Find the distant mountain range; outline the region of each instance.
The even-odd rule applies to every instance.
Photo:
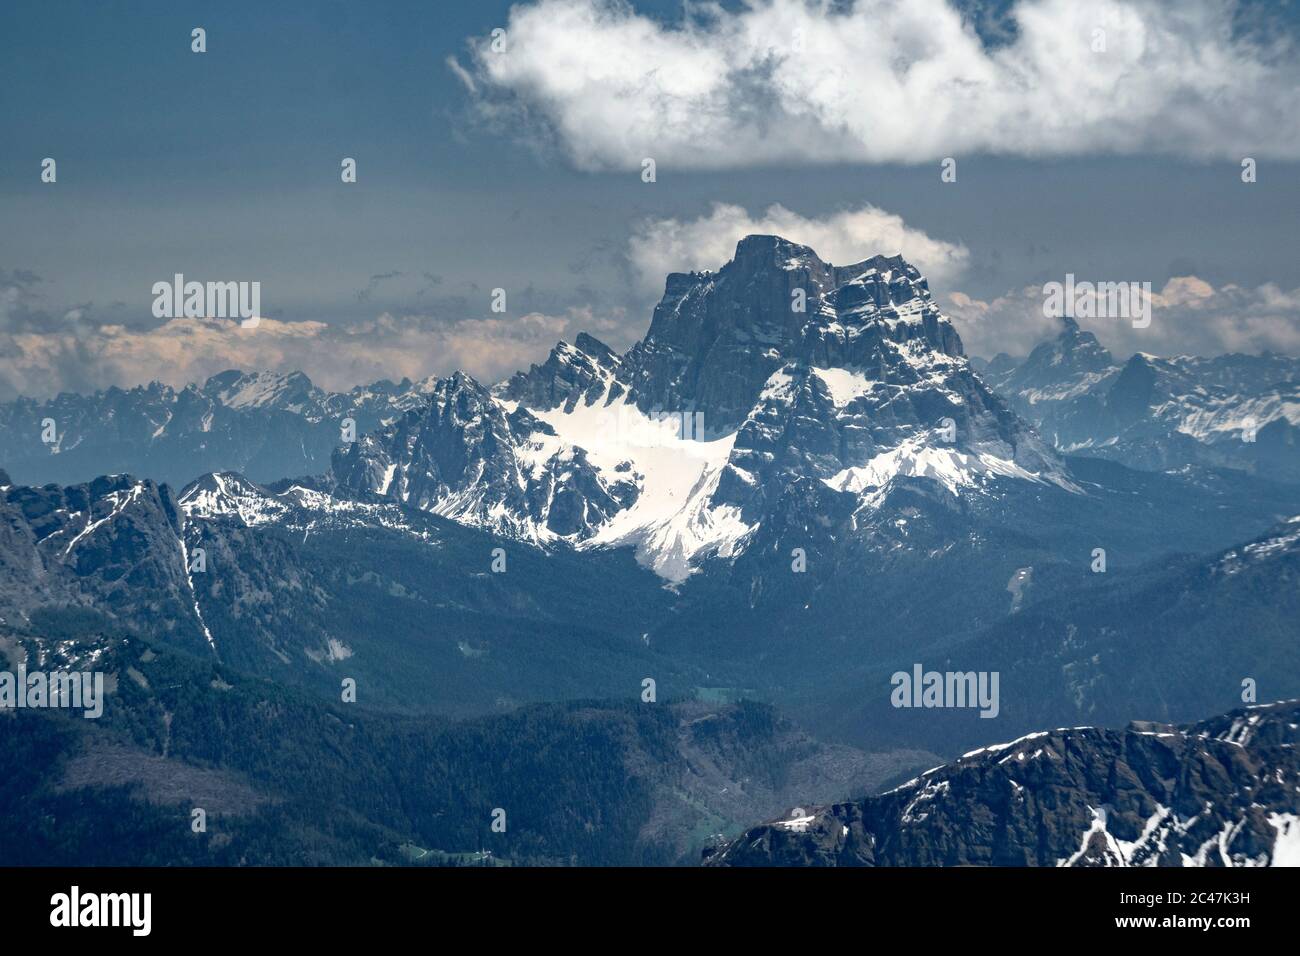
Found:
[[[373,383],[341,394],[320,390],[302,373],[243,372],[232,370],[210,377],[202,386],[190,385],[178,390],[157,382],[128,389],[111,388],[88,396],[65,393],[43,402],[23,397],[0,405],[0,447],[5,449],[2,465],[21,482],[37,485],[80,483],[105,474],[128,473],[181,487],[205,471],[235,470],[262,481],[326,470],[333,450],[341,441],[344,419],[352,418],[358,436],[424,402],[434,380]],[[46,420],[54,422],[53,441],[43,441]]]
[[[1138,352],[1125,363],[1117,363],[1092,334],[1068,317],[1058,338],[1038,345],[1021,364],[1001,355],[980,366],[983,378],[1062,452],[1107,458],[1138,469],[1161,470],[1196,464],[1235,468],[1280,481],[1300,481],[1300,359],[1274,354],[1163,358]]]

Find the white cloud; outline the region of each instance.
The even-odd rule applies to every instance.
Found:
[[[1198,277],[1172,277],[1163,288],[1151,294],[1151,325],[1143,330],[1134,328],[1131,320],[1120,318],[1077,318],[1079,325],[1090,331],[1120,359],[1138,351],[1160,355],[1215,355],[1231,352],[1256,353],[1266,349],[1290,355],[1300,354],[1300,288],[1288,291],[1270,283],[1251,288],[1230,284],[1217,289]],[[1062,320],[1045,316],[1043,287],[1029,286],[988,301],[977,300],[957,291],[941,299],[941,304],[956,326],[968,353],[990,357],[999,352],[1023,357],[1037,344],[1060,333]]]
[[[709,214],[693,220],[649,219],[636,226],[629,242],[629,256],[643,291],[659,293],[669,272],[716,270],[732,258],[738,240],[749,234],[774,234],[814,249],[823,260],[842,265],[859,261],[877,254],[901,254],[934,283],[947,283],[956,277],[966,266],[969,251],[963,245],[936,239],[905,224],[902,218],[870,205],[854,210],[841,211],[821,219],[806,218],[775,203],[756,217],[740,206],[716,203]]]
[[[492,52],[487,37],[474,40],[470,73],[456,62],[455,69],[484,116],[527,136],[543,136],[583,169],[639,169],[643,157],[654,157],[660,168],[721,168],[800,162],[926,162],[973,152],[1033,156],[1155,153],[1240,160],[1244,156],[1300,157],[1300,65],[1280,37],[1274,49],[1232,34],[1232,0],[1016,0],[1010,10],[1019,32],[1010,44],[988,50],[947,0],[750,0],[737,12],[724,12],[715,4],[689,5],[685,22],[670,27],[617,0],[538,0],[511,8],[505,52]]]
[[[960,336],[967,354],[988,357],[1004,352],[1016,356],[1024,356],[1038,343],[1059,334],[1062,327],[1061,320],[1043,314],[1043,294],[1039,288],[1027,287],[1021,290],[1014,290],[989,301],[975,299],[959,291],[939,296],[941,307],[952,321]]]

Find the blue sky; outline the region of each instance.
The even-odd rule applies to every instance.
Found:
[[[1051,0],[966,6],[966,22],[978,24],[985,48],[970,51],[956,34],[920,34],[885,0],[822,7],[784,0],[761,16],[740,3],[685,35],[680,3],[615,5],[560,32],[555,16],[590,7],[593,0],[553,0],[539,14],[536,3],[349,3],[7,2],[0,31],[0,396],[164,378],[177,383],[232,365],[297,366],[334,388],[387,375],[445,373],[460,365],[490,381],[584,328],[622,348],[645,331],[663,269],[721,266],[718,203],[744,210],[758,224],[777,203],[835,246],[824,258],[869,257],[877,218],[842,219],[868,207],[902,220],[909,242],[959,249],[931,278],[975,352],[1026,352],[1044,332],[1023,289],[1065,277],[1149,281],[1160,291],[1174,277],[1196,277],[1170,293],[1167,317],[1147,344],[1117,330],[1096,330],[1117,351],[1296,350],[1300,149],[1278,116],[1296,117],[1296,52],[1242,44],[1263,23],[1270,43],[1296,34],[1294,4],[1255,4],[1229,13],[1233,34],[1216,32],[1219,3],[1101,5],[1081,23],[1110,23],[1111,61],[1132,42],[1147,44],[1118,79],[1064,58],[1017,89],[998,51],[1056,56],[1015,40],[1021,14],[1064,15]],[[993,77],[976,107],[952,110],[943,78],[929,95],[914,71],[864,80],[817,103],[819,119],[810,122],[768,58],[757,54],[720,87],[701,73],[755,34],[806,15],[822,66],[862,67],[860,49],[830,42],[887,24],[897,35],[877,42],[882,57],[962,61]],[[260,280],[264,313],[278,323],[260,338],[159,340],[149,289],[178,271],[196,280]],[[1159,30],[1187,45],[1186,77],[1169,89],[1141,78],[1166,63],[1149,52]],[[636,98],[650,84],[667,118],[622,124],[648,106]],[[508,26],[512,60],[487,59],[485,37]],[[1258,183],[1241,183],[1238,154],[1258,157]],[[641,182],[640,155],[659,153],[656,183]],[[941,156],[957,156],[958,182],[939,182]],[[340,183],[341,158],[357,158],[358,183]],[[493,287],[509,292],[504,316],[488,310]],[[190,52],[190,29],[207,29],[207,53]],[[57,159],[58,183],[40,182],[40,161]],[[1203,84],[1204,62],[1227,62],[1215,84]],[[675,240],[640,258],[647,234]],[[617,51],[628,30],[640,30],[628,56]],[[700,113],[672,119],[682,102]]]

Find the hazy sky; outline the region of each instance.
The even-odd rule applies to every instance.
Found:
[[[923,269],[974,353],[1025,352],[1051,330],[1041,314],[1041,284],[1074,273],[1079,279],[1149,281],[1159,296],[1151,330],[1098,323],[1094,331],[1117,352],[1300,351],[1300,53],[1296,4],[1048,0],[951,5],[940,0],[775,0],[718,7],[566,0],[495,2],[5,2],[0,21],[0,398],[163,379],[179,384],[230,366],[300,368],[327,387],[465,369],[493,381],[585,328],[621,349],[643,333],[667,269],[718,268],[743,231],[781,231],[837,262],[902,251]],[[154,318],[152,285],[179,272],[194,280],[261,282],[262,327]],[[358,182],[340,182],[342,158],[357,159]],[[1258,182],[1241,182],[1241,159],[1257,159]],[[940,182],[940,161],[957,159],[957,182]],[[57,183],[40,182],[43,158],[57,160]],[[490,311],[491,289],[507,290],[507,312]],[[206,29],[207,53],[191,52],[193,28]],[[644,158],[655,158],[657,182],[641,181]],[[505,50],[490,48],[492,29],[505,28]]]

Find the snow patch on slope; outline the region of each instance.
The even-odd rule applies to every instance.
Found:
[[[846,468],[823,481],[834,490],[862,494],[880,489],[896,477],[920,477],[936,480],[954,495],[959,495],[959,489],[977,486],[982,478],[997,476],[1015,478],[1036,482],[1050,482],[1071,491],[1079,490],[1062,476],[1052,473],[1037,473],[1029,471],[1003,455],[981,449],[967,454],[954,447],[925,444],[921,439],[911,439],[890,450],[875,456],[864,465]]]
[[[188,549],[184,537],[186,524],[182,522],[181,532],[178,538],[185,575],[193,603],[194,612],[206,639],[214,652],[216,651],[215,640],[203,618],[193,580]]]
[[[632,476],[640,492],[632,506],[618,512],[578,547],[635,545],[638,561],[669,581],[679,583],[692,573],[691,561],[706,549],[727,557],[752,529],[739,519],[739,508],[709,504],[735,440],[735,433],[707,442],[683,437],[681,425],[654,419],[626,400],[607,404],[608,391],[597,399],[577,404],[570,413],[561,408],[531,413],[555,430],[556,436],[537,436],[539,446],[530,460],[534,468],[565,446],[581,447],[603,480],[611,484]]]
[[[187,516],[215,517],[220,516],[235,516],[248,527],[271,523],[282,517],[287,507],[274,496],[236,474],[215,472],[188,488],[177,501]]]
[[[1272,853],[1271,866],[1278,867],[1300,867],[1300,816],[1289,813],[1272,813],[1267,820],[1277,833]]]
[[[869,380],[861,371],[842,368],[814,368],[810,370],[826,387],[835,408],[842,408],[879,385],[878,381]]]

